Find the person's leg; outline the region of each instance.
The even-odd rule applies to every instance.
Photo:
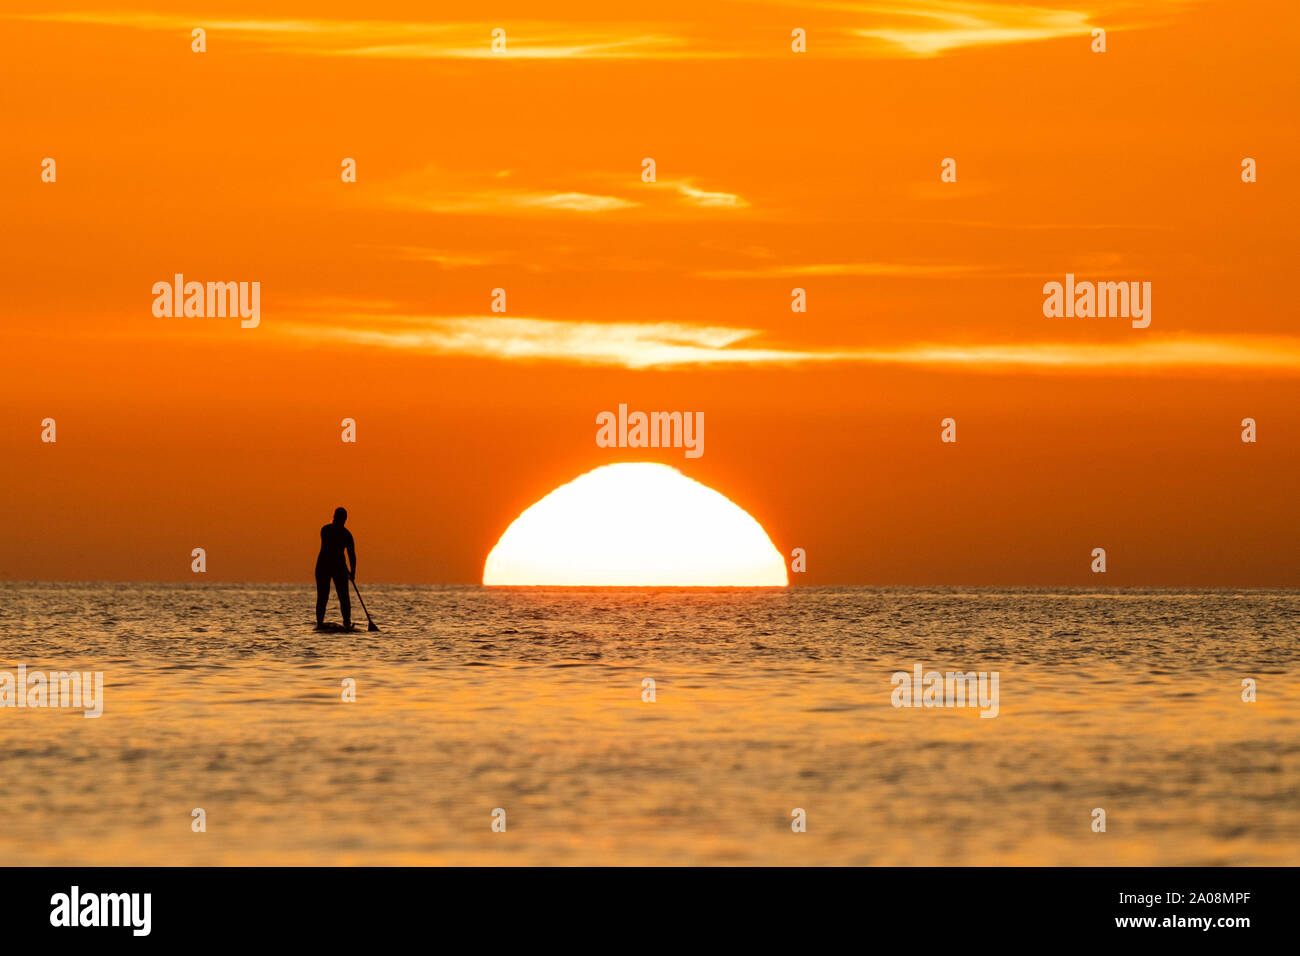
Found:
[[[334,581],[339,600],[344,626],[348,628],[351,624],[351,611],[348,575],[346,573],[334,577]]]
[[[318,625],[323,623],[328,603],[330,580],[329,574],[317,569],[316,574],[317,595],[316,610],[316,620]]]

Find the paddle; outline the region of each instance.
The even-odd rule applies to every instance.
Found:
[[[355,591],[368,620],[368,631],[376,633],[379,629],[370,616],[354,580],[352,580],[352,586]]]

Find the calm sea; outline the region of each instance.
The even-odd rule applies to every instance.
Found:
[[[380,633],[315,633],[311,586],[0,584],[0,671],[102,670],[104,716],[86,720],[78,710],[0,709],[0,864],[741,864],[1300,864],[1300,591],[1060,591],[1003,589],[489,590],[473,587],[363,586]],[[981,719],[979,708],[894,708],[890,675],[923,669],[999,672],[999,715]],[[1257,681],[1257,702],[1242,702],[1242,679]],[[791,831],[796,807],[806,814],[806,833]],[[1093,832],[1094,809],[1106,811],[1106,832]],[[194,809],[204,810],[206,832],[192,831]],[[505,811],[505,833],[491,829],[496,808]],[[341,700],[347,680],[355,681],[355,703]],[[654,702],[643,701],[645,678],[654,680]]]

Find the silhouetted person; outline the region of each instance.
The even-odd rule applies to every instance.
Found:
[[[316,619],[318,627],[323,623],[329,597],[330,584],[332,580],[339,600],[344,627],[351,628],[351,611],[348,581],[355,579],[356,559],[353,535],[344,527],[347,517],[346,509],[340,507],[335,509],[332,523],[323,526],[320,533],[321,547],[315,567],[317,590]]]

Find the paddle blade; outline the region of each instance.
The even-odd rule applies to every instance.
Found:
[[[379,631],[379,628],[375,625],[373,621],[368,621],[368,631],[375,632]]]

